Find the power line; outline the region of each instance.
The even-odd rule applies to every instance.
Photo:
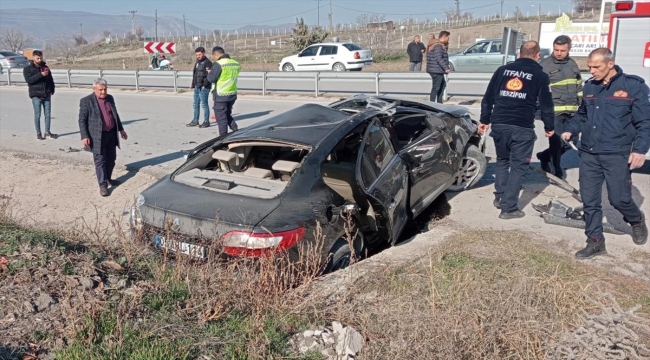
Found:
[[[305,14],[311,12],[312,12],[317,9],[313,9],[305,11],[298,13],[297,13],[279,18],[265,20],[261,21],[253,22],[235,23],[227,24],[223,23],[219,23],[219,25],[226,25],[230,26],[243,25],[252,25],[265,23],[273,21],[280,20],[293,17],[299,15]],[[195,23],[210,24],[212,25],[216,23],[214,22],[209,22],[187,19]]]

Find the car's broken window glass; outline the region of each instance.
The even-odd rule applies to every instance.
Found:
[[[363,163],[361,165],[361,174],[363,183],[367,188],[371,185],[385,167],[390,161],[394,155],[392,147],[389,140],[385,135],[383,129],[375,124],[371,125],[364,141]]]

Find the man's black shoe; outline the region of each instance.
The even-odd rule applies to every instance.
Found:
[[[209,122],[207,123],[203,122],[205,123],[201,123],[203,124],[199,125],[199,128],[205,128],[210,127],[210,123]]]
[[[645,222],[645,216],[643,216],[641,220],[635,223],[631,223],[632,229],[632,234],[633,242],[638,245],[643,245],[647,242],[648,234],[648,230],[647,226]]]
[[[505,220],[521,218],[525,217],[525,213],[523,211],[519,210],[514,210],[516,211],[508,212],[503,212],[503,210],[499,216],[500,219],[505,219]]]
[[[495,198],[493,201],[493,206],[498,209],[501,209],[500,202],[500,198]]]
[[[606,241],[595,238],[588,238],[587,241],[587,246],[583,249],[577,252],[575,255],[576,258],[582,260],[590,259],[598,255],[607,253],[605,243]]]
[[[540,165],[542,170],[546,172],[551,173],[550,160],[550,156],[548,155],[548,151],[543,151],[536,154],[537,159],[540,161]]]
[[[199,125],[198,122],[195,122],[193,121],[185,125],[188,127],[194,127]]]
[[[45,140],[45,139],[39,131],[37,134],[37,140]]]
[[[58,137],[58,135],[56,134],[54,134],[48,131],[48,132],[45,133],[45,138],[48,139],[57,139]]]
[[[111,179],[107,181],[108,183],[108,185],[112,186],[116,186],[120,184],[120,181],[112,179]]]
[[[100,185],[100,195],[104,197],[109,196],[109,192],[107,186],[105,185]]]

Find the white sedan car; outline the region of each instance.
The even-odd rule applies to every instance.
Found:
[[[355,71],[360,71],[365,66],[372,65],[373,61],[371,51],[369,50],[364,50],[359,46],[353,43],[323,43],[311,45],[297,54],[283,58],[279,64],[280,71],[344,71],[348,70]]]

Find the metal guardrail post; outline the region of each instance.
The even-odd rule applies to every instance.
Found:
[[[71,70],[69,69],[68,68],[66,73],[68,85],[69,88],[73,87],[71,85]]]
[[[376,94],[378,97],[380,93],[379,90],[379,73],[375,73],[375,82]]]
[[[178,71],[176,70],[173,71],[173,78],[174,82],[173,80],[174,88],[174,92],[176,93],[178,92],[177,87],[177,75]]]
[[[103,78],[103,70],[99,70],[99,78]]]
[[[319,95],[319,72],[316,72],[315,75],[315,97],[318,97]]]
[[[266,86],[267,72],[263,72],[262,83],[262,95],[265,96],[266,94]]]
[[[135,72],[135,81],[136,91],[139,91],[139,84],[138,80],[139,74],[139,70],[136,69]]]
[[[11,69],[8,69],[7,72],[7,77],[8,85],[11,85]]]

